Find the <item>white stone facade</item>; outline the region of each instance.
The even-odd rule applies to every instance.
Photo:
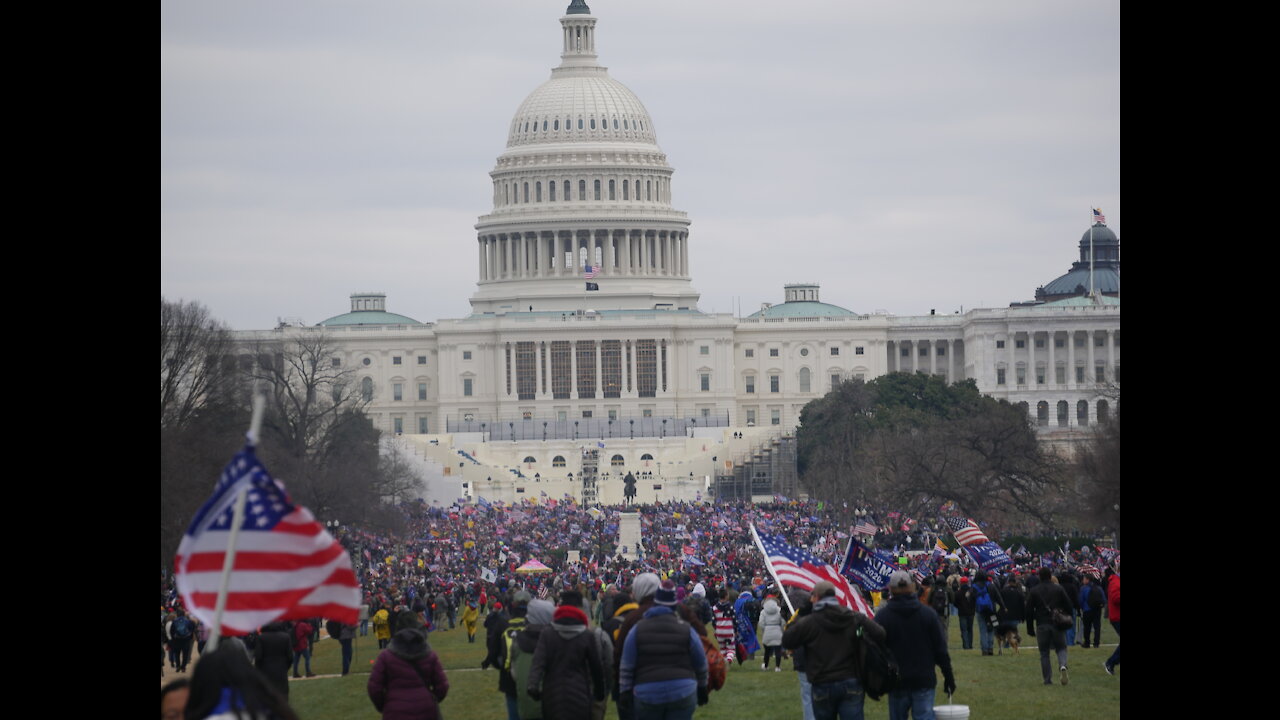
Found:
[[[699,312],[689,264],[690,219],[671,205],[672,168],[658,145],[652,121],[638,98],[596,63],[593,16],[579,12],[561,18],[564,42],[561,66],[523,102],[512,121],[506,148],[493,169],[493,209],[477,222],[478,284],[470,317],[426,324],[387,314],[378,294],[353,294],[351,313],[328,320],[323,328],[283,328],[265,333],[327,332],[339,349],[335,361],[355,371],[372,396],[367,411],[379,430],[432,437],[413,442],[436,472],[491,500],[514,499],[518,474],[540,476],[525,495],[576,493],[567,473],[579,474],[579,450],[604,441],[609,457],[621,448],[625,465],[614,467],[602,456],[599,471],[649,473],[666,464],[662,486],[679,479],[681,496],[703,495],[706,479],[774,434],[793,431],[804,405],[828,392],[836,379],[871,378],[897,370],[930,372],[953,381],[972,378],[986,394],[1022,403],[1047,434],[1094,425],[1110,407],[1100,388],[1118,383],[1120,362],[1119,299],[971,310],[963,314],[913,317],[855,313],[818,302],[817,284],[787,285],[785,301],[747,318]],[[600,500],[620,501],[620,485],[604,482]],[[510,470],[506,485],[493,486],[494,467]],[[594,266],[594,279],[583,278],[586,265]],[[459,464],[458,448],[473,456]]]

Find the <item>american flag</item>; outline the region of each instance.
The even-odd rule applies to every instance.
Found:
[[[590,280],[595,278],[599,270],[599,265],[587,264],[584,267],[584,279]]]
[[[811,592],[816,583],[824,580],[832,583],[836,589],[836,597],[843,605],[870,617],[875,615],[860,593],[849,585],[848,580],[839,573],[838,568],[823,561],[803,550],[792,547],[777,536],[758,534],[753,525],[752,530],[772,572],[782,585],[796,587]]]
[[[948,551],[946,545],[942,542],[940,538],[937,538],[935,544],[932,554],[932,558],[936,560],[938,558],[946,555]]]
[[[875,535],[877,529],[875,524],[869,520],[862,520],[853,527],[853,533],[856,535]]]
[[[952,517],[945,520],[952,531],[957,541],[962,545],[977,545],[984,544],[990,541],[972,519],[956,518]]]
[[[1093,217],[1095,223],[1105,224],[1106,220],[1105,216],[1099,208],[1092,209]]]
[[[210,499],[199,510],[180,543],[175,562],[178,589],[187,608],[200,620],[212,625],[233,516],[235,499],[241,490],[247,491],[244,517],[238,537],[221,630],[226,635],[245,635],[274,620],[324,616],[349,624],[356,623],[360,602],[359,585],[346,550],[321,526],[307,509],[292,504],[282,485],[274,480],[256,457],[252,446],[248,445],[225,468]]]

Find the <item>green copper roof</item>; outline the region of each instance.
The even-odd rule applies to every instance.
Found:
[[[584,0],[573,0],[566,11],[566,15],[575,14],[591,14],[590,8],[586,4]]]
[[[328,319],[317,324],[321,326],[379,325],[423,325],[418,321],[399,314],[382,311],[365,310],[345,313]]]
[[[835,305],[813,301],[794,301],[775,305],[752,314],[748,318],[814,317],[831,316],[854,316],[853,312]]]
[[[1108,296],[1099,296],[1097,303],[1093,299],[1086,296],[1077,296],[1045,303],[1036,307],[1070,307],[1093,306],[1101,305],[1104,306],[1120,306],[1120,298]]]

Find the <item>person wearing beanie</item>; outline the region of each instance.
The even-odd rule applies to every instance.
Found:
[[[805,648],[805,666],[811,689],[811,702],[815,720],[825,720],[861,718],[865,695],[859,679],[864,651],[862,637],[866,636],[877,642],[884,642],[885,630],[873,620],[840,604],[833,584],[828,581],[818,581],[811,592],[812,611],[794,622],[784,631],[782,645],[788,649]]]
[[[619,671],[619,716],[623,716],[622,708],[626,708],[635,716],[691,719],[697,706],[708,703],[708,667],[701,639],[692,626],[680,617],[674,584],[668,581],[655,592],[652,604],[625,639]]]
[[[950,696],[955,690],[956,684],[941,622],[933,609],[919,601],[916,595],[916,587],[910,572],[898,570],[890,575],[889,586],[890,598],[876,614],[876,622],[882,626],[886,634],[885,642],[899,666],[899,681],[888,697],[889,720],[907,720],[908,712],[915,719],[932,718],[936,687],[935,665],[943,670],[944,690]]]
[[[543,718],[541,701],[533,698],[528,692],[534,654],[544,632],[552,632],[549,628],[553,618],[555,606],[548,601],[540,599],[527,600],[526,622],[524,627],[515,637],[509,648],[510,653],[509,666],[516,688],[519,720],[539,720]]]
[[[614,682],[613,651],[613,642],[610,634],[600,627],[590,627],[588,622],[588,632],[596,643],[599,654],[604,667],[604,675],[606,687],[606,693],[613,689]],[[561,595],[561,605],[569,605],[582,609],[584,598],[581,593],[574,591],[567,591]],[[603,720],[607,709],[607,699],[602,699],[593,701],[591,716],[592,720]]]
[[[542,704],[542,718],[549,720],[591,720],[593,700],[598,701],[605,699],[604,665],[595,639],[588,631],[588,617],[582,608],[571,605],[562,605],[555,609],[550,627],[541,633],[532,661],[526,695]]]

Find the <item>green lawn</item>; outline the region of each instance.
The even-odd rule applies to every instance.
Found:
[[[1070,685],[1042,686],[1038,652],[1032,647],[1015,656],[982,657],[979,650],[961,651],[957,624],[952,617],[949,642],[959,688],[953,702],[970,706],[973,717],[982,720],[1079,720],[1107,720],[1120,717],[1119,668],[1115,677],[1106,675],[1102,666],[1118,638],[1104,620],[1103,648],[1085,650],[1078,647],[1069,649]],[[365,688],[377,646],[372,634],[357,641],[351,676],[340,677],[340,648],[336,640],[324,639],[316,647],[312,671],[329,677],[291,681],[290,703],[304,720],[378,720]],[[448,720],[505,720],[506,713],[495,670],[478,670],[484,651],[481,634],[474,645],[467,643],[465,633],[460,629],[431,633],[430,641],[446,668],[451,688],[441,709]],[[731,670],[725,688],[712,694],[710,703],[696,712],[695,718],[730,720],[753,718],[776,720],[800,717],[798,682],[786,661],[782,673],[763,672],[749,661]],[[888,718],[886,703],[867,700],[866,716],[871,720]],[[612,707],[606,717],[617,718]]]

